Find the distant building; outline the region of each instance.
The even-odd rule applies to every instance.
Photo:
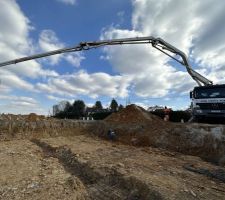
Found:
[[[98,109],[94,108],[96,107],[87,107],[85,111],[85,115],[88,116],[92,115],[90,114],[98,113],[109,112],[109,109],[108,108],[104,109],[106,108]]]

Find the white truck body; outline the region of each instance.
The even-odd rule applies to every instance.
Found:
[[[225,85],[213,85],[209,86],[205,86],[195,87],[191,94],[192,102],[192,112],[194,117],[197,118],[202,118],[217,117],[222,118],[220,117],[225,117]]]

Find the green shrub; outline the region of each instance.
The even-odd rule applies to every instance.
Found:
[[[111,114],[113,113],[111,112],[97,112],[99,113],[94,113],[90,116],[92,116],[94,120],[103,120],[104,119]]]

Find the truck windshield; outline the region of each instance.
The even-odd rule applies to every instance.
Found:
[[[225,88],[196,88],[195,93],[195,97],[196,99],[205,98],[225,98]]]

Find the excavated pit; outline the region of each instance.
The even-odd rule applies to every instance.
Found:
[[[31,114],[25,119],[11,115],[9,119],[0,119],[0,140],[4,147],[1,151],[6,160],[10,160],[9,167],[15,161],[24,168],[23,173],[36,167],[33,163],[39,162],[40,169],[35,170],[36,181],[31,180],[23,186],[26,190],[30,190],[26,185],[34,187],[44,187],[37,190],[44,191],[43,195],[52,196],[48,191],[57,191],[57,189],[48,188],[48,183],[56,184],[59,189],[55,197],[65,194],[61,199],[73,199],[74,194],[79,199],[193,199],[197,196],[201,199],[223,199],[225,193],[224,189],[225,177],[225,125],[187,124],[166,122],[133,104],[101,121],[86,121],[47,119]],[[17,143],[25,144],[34,149],[32,154],[40,148],[43,158],[38,154],[27,170],[25,165],[16,160],[16,153],[11,154],[4,150]],[[15,193],[13,187],[8,191],[3,185],[0,189],[0,199],[16,199],[16,195],[23,194],[19,191]],[[29,153],[23,152],[21,147],[19,159],[32,160]],[[115,131],[116,137],[110,142],[107,134],[110,129]],[[39,180],[38,170],[47,176],[46,182]],[[51,162],[54,169],[50,170],[42,162]],[[39,199],[31,194],[26,194],[25,199]],[[221,165],[220,167],[204,162],[199,158]],[[3,161],[0,165],[1,169],[5,170]],[[14,185],[14,181],[10,179],[8,184]],[[54,168],[64,168],[60,172]],[[9,179],[1,179],[3,184]],[[51,173],[56,173],[56,180]],[[37,179],[41,184],[36,186]],[[201,187],[197,190],[199,183]],[[19,196],[18,200],[24,197]],[[186,156],[193,155],[198,157]]]
[[[205,160],[212,162],[221,166],[225,166],[225,125],[220,125],[177,123],[166,122],[154,115],[135,105],[130,105],[120,111],[111,115],[102,121],[88,121],[66,120],[68,119],[60,120],[56,119],[39,117],[33,114],[29,115],[24,118],[20,116],[11,116],[0,118],[0,141],[16,140],[21,139],[43,138],[65,136],[72,136],[81,134],[94,135],[107,139],[107,133],[109,129],[113,129],[116,133],[116,141],[124,144],[143,147],[144,146],[149,146],[158,147],[183,153],[183,154],[199,156]]]
[[[0,199],[8,200],[17,199],[75,199],[79,200],[86,199],[171,199],[197,199],[217,199],[223,199],[225,193],[222,169],[209,163],[204,162],[197,157],[187,156],[177,153],[164,150],[158,148],[146,147],[139,148],[106,141],[96,137],[88,137],[84,135],[53,137],[29,140],[14,140],[1,142],[0,153],[2,161],[0,164]]]

